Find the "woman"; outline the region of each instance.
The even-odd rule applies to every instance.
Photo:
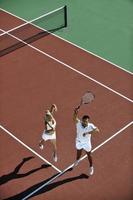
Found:
[[[50,140],[53,146],[53,159],[56,163],[57,161],[57,152],[56,137],[56,121],[53,116],[54,112],[57,112],[57,106],[54,104],[53,103],[50,109],[51,110],[47,110],[45,116],[44,121],[45,119],[45,129],[42,135],[42,139],[39,144],[40,149],[43,150],[45,141],[46,141]]]

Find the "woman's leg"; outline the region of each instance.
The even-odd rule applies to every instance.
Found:
[[[56,139],[52,139],[51,142],[53,146],[53,158],[56,163],[57,161],[57,148]]]
[[[44,146],[44,142],[45,142],[42,138],[39,143],[39,146],[41,150],[42,150]]]

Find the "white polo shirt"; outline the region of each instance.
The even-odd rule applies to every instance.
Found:
[[[76,124],[77,134],[76,140],[82,142],[86,142],[84,143],[88,142],[92,142],[90,141],[91,139],[91,134],[87,134],[86,136],[83,136],[84,133],[87,133],[92,131],[97,128],[96,127],[94,124],[90,123],[89,122],[87,127],[83,127],[82,124],[82,122],[80,121]]]

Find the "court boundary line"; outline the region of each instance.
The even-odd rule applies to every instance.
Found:
[[[54,177],[52,178],[41,186],[26,196],[27,197],[22,198],[22,200],[26,200],[27,199],[36,193],[43,188],[44,188],[51,183],[56,179],[61,176],[66,172],[71,169],[74,165],[74,163],[72,164],[66,168],[61,172]],[[107,143],[119,134],[122,133],[122,132],[133,124],[133,121],[132,121],[126,125],[110,137],[95,148],[92,150],[92,153],[94,153],[94,152],[105,144]],[[80,159],[80,162],[86,158],[88,156],[86,155],[84,156]]]
[[[70,70],[74,71],[92,81],[105,88],[110,91],[127,100],[128,100],[128,101],[133,103],[133,100],[120,93],[104,84],[89,76],[74,68],[67,64],[52,56],[43,51],[32,45],[27,43],[19,38],[15,36],[8,32],[1,29],[0,30],[6,33],[10,36],[23,43],[27,46],[30,47],[36,51],[48,57],[61,64],[62,65],[63,65],[67,68],[72,69]]]
[[[54,165],[43,157],[38,153],[35,151],[30,147],[23,142],[19,139],[17,137],[4,127],[5,126],[0,125],[0,128],[14,139],[23,146],[34,154],[42,160],[48,164],[58,172],[62,173],[61,172],[61,170],[59,169]]]
[[[85,49],[86,48],[81,47],[78,45],[72,42],[57,35],[53,33],[50,34],[66,42],[79,49],[83,50],[83,51],[92,55],[110,64],[113,66],[117,67],[119,69],[132,75],[133,73],[131,71],[127,70],[124,68],[106,59],[90,51]],[[27,22],[29,21],[12,13],[2,8],[0,8],[0,9],[6,13],[15,17],[25,22]],[[39,27],[40,29],[44,30],[46,29],[44,29],[40,27]]]

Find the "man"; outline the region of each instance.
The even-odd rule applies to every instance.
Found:
[[[49,111],[48,109],[46,112],[44,122],[45,120],[45,130],[43,132],[41,141],[39,142],[39,146],[42,151],[44,147],[44,143],[49,140],[50,140],[53,146],[53,159],[56,163],[57,161],[57,152],[56,137],[56,122],[53,116],[54,112],[58,111],[57,110],[57,106],[54,104],[53,103],[51,107]]]
[[[84,115],[81,121],[78,117],[78,113],[79,109],[77,108],[74,110],[73,119],[76,124],[77,135],[76,140],[76,146],[77,152],[76,163],[75,161],[74,166],[77,166],[79,162],[80,156],[81,158],[82,150],[84,150],[86,152],[90,166],[89,171],[89,175],[93,175],[94,171],[93,163],[91,153],[92,146],[91,143],[91,135],[95,133],[99,132],[99,130],[94,124],[90,123],[90,117],[88,115]]]

